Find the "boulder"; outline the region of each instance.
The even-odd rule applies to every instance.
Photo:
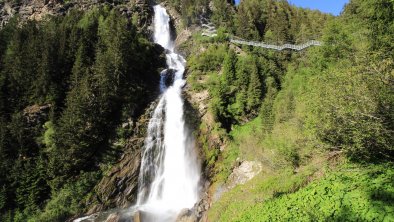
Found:
[[[141,222],[141,215],[140,211],[138,211],[134,214],[133,218],[133,222]]]
[[[110,214],[106,220],[105,222],[120,222],[120,217],[118,213],[112,213],[114,214]]]
[[[165,87],[168,87],[172,85],[174,81],[176,70],[172,69],[166,69],[161,72],[161,75],[164,80],[164,83]]]
[[[233,169],[233,171],[230,175],[228,179],[227,185],[227,189],[231,189],[240,184],[244,184],[251,179],[261,172],[262,168],[262,164],[260,162],[256,161],[242,161],[239,166]]]
[[[52,106],[51,104],[41,105],[40,105],[37,104],[26,107],[23,111],[23,115],[26,119],[27,123],[31,126],[34,126],[39,124],[42,125],[48,118],[49,113]]]
[[[137,211],[137,213],[136,211],[132,217],[133,221],[134,222],[140,222],[153,221],[157,221],[159,220],[156,215],[150,213],[146,211]]]
[[[176,222],[197,222],[198,220],[197,216],[194,214],[192,210],[185,208],[187,209],[184,209],[179,213],[177,217]]]

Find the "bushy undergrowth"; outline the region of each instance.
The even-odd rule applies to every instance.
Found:
[[[292,168],[282,168],[280,172],[276,172],[266,166],[261,173],[243,185],[239,185],[229,191],[222,194],[217,202],[214,203],[208,214],[209,219],[213,221],[234,221],[235,218],[245,218],[240,214],[256,204],[275,198],[286,193],[295,192],[306,184],[307,184],[309,179],[320,167],[312,165],[295,174]]]
[[[393,161],[393,116],[390,109],[394,102],[392,94],[392,71],[394,64],[392,56],[387,53],[393,49],[392,40],[393,27],[387,24],[392,18],[392,2],[386,0],[374,1],[353,0],[346,6],[344,14],[325,23],[321,39],[323,46],[311,48],[302,52],[279,52],[246,46],[240,47],[218,42],[204,42],[199,39],[200,45],[192,52],[189,78],[192,90],[209,92],[209,114],[213,116],[210,120],[213,127],[205,126],[207,134],[212,129],[222,128],[227,132],[220,135],[227,141],[220,149],[207,140],[204,149],[213,172],[211,192],[215,200],[221,195],[209,211],[208,218],[215,221],[392,221],[392,190],[393,178],[392,164],[386,164]],[[244,160],[259,161],[263,166],[263,172],[248,183],[221,194],[227,178],[239,162]],[[335,154],[351,162],[341,168],[321,168],[331,162],[326,158]],[[269,38],[270,30],[263,30],[264,39]],[[240,13],[254,10],[240,7]],[[252,38],[253,34],[245,30],[245,34]],[[283,30],[280,35],[290,34]],[[244,5],[253,2],[245,0]],[[321,180],[319,174],[326,174]],[[375,164],[369,166],[364,163]]]
[[[221,212],[221,217],[219,221],[326,221],[394,221],[394,185],[393,181],[394,175],[393,164],[385,165],[372,165],[366,166],[350,165],[346,165],[334,171],[328,172],[326,176],[322,179],[314,182],[294,193],[283,195],[277,198],[244,206],[242,211],[237,211],[236,215],[230,214],[233,212],[226,210]],[[234,209],[233,205],[238,205],[238,203],[231,203],[227,209]]]

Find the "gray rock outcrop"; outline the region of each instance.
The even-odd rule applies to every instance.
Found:
[[[71,9],[84,10],[88,10],[101,5],[105,5],[111,8],[115,8],[135,23],[139,29],[149,33],[149,26],[151,23],[152,14],[153,12],[151,6],[153,1],[149,0],[114,0],[110,1],[106,0],[72,0],[68,1],[58,0],[31,0],[11,1],[7,0],[0,3],[0,29],[9,22],[12,17],[17,16],[23,21],[31,20],[35,20],[39,21],[44,19],[48,16],[62,16],[67,14]]]
[[[37,125],[41,125],[46,121],[47,121],[50,110],[52,106],[51,104],[41,105],[40,105],[37,104],[26,107],[23,111],[23,115],[25,118],[28,125],[32,126]]]

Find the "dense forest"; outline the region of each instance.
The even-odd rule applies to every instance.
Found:
[[[262,172],[246,184],[238,186],[223,194],[207,213],[210,221],[362,221],[391,221],[394,217],[392,208],[394,187],[392,162],[394,157],[393,124],[393,35],[393,2],[383,0],[375,1],[364,1],[352,0],[345,7],[341,15],[336,17],[315,11],[296,8],[285,1],[255,0],[244,0],[234,8],[231,2],[224,6],[217,3],[211,14],[211,21],[218,27],[218,36],[213,39],[196,35],[182,47],[190,51],[188,78],[192,94],[209,92],[208,108],[200,126],[199,142],[206,159],[204,167],[212,182],[210,190],[212,196],[218,195],[218,191],[226,189],[233,170],[244,161],[255,161],[262,164]],[[323,42],[323,46],[311,48],[302,52],[275,51],[254,47],[229,44],[226,40],[226,34],[275,44],[300,43],[315,39]]]
[[[295,7],[284,0],[242,0],[239,5],[227,0],[170,0],[166,3],[180,14],[182,27],[192,30],[192,36],[178,47],[187,57],[187,95],[208,93],[207,110],[197,122],[196,140],[203,160],[204,175],[211,183],[207,192],[212,196],[225,187],[232,172],[242,161],[257,161],[262,164],[262,171],[254,179],[225,192],[213,203],[207,214],[208,221],[394,221],[394,111],[394,2],[390,0],[350,0],[338,17],[317,11]],[[132,133],[121,124],[141,115],[158,94],[159,71],[164,65],[162,50],[149,41],[149,37],[140,33],[135,21],[108,7],[95,7],[86,11],[72,10],[65,16],[51,16],[42,21],[22,21],[16,17],[0,30],[0,221],[63,221],[85,211],[86,198],[108,169],[115,164],[122,152],[126,140]],[[299,44],[311,40],[320,40],[324,45],[297,52],[288,50],[276,51],[255,47],[230,44],[229,35],[274,44],[294,43]],[[198,26],[202,17],[207,18],[214,23],[219,35],[212,38],[202,36]]]
[[[66,17],[53,17],[44,22],[29,21],[21,24],[17,17],[0,31],[0,86],[1,90],[0,99],[0,163],[0,197],[1,221],[62,221],[82,210],[81,201],[98,181],[102,173],[117,160],[129,132],[119,125],[139,115],[150,100],[155,98],[159,77],[157,69],[163,65],[160,52],[147,38],[138,33],[135,25],[117,11],[106,7],[98,7],[86,12],[72,10]],[[45,207],[45,213],[40,213]]]

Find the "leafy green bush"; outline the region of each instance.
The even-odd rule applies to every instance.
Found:
[[[394,210],[392,206],[394,202],[394,186],[392,179],[394,175],[393,167],[390,163],[386,165],[354,166],[350,165],[342,167],[338,172],[329,172],[327,176],[294,193],[282,195],[278,198],[258,203],[245,209],[236,217],[226,221],[392,221],[394,218]]]

